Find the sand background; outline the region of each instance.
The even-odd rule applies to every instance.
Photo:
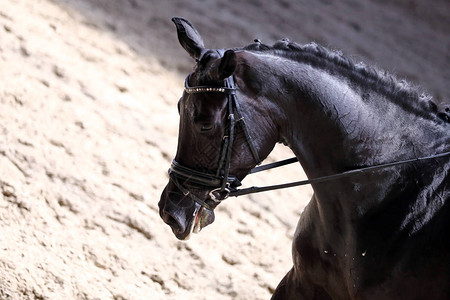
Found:
[[[192,21],[203,36],[206,46],[221,48],[243,46],[258,38],[269,45],[284,37],[300,43],[315,41],[353,57],[378,66],[420,85],[442,103],[450,98],[450,2],[443,0],[428,2],[416,0],[274,1],[237,1],[59,0],[3,0],[0,9],[0,299],[268,299],[279,281],[291,267],[291,241],[297,221],[312,192],[308,187],[231,199],[217,208],[215,223],[187,242],[177,241],[168,226],[159,218],[157,205],[160,193],[168,180],[166,172],[176,149],[178,122],[176,103],[181,94],[185,76],[194,64],[178,43],[174,26],[170,21],[171,16],[183,16]],[[299,165],[247,179],[245,185],[281,182],[305,178]],[[268,160],[290,157],[289,150],[281,145]]]

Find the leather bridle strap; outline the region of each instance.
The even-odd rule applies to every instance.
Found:
[[[450,156],[450,152],[445,152],[434,155],[411,159],[393,162],[351,170],[336,174],[305,180],[297,181],[289,183],[274,185],[259,187],[255,186],[242,189],[236,189],[232,191],[229,196],[239,197],[239,196],[275,190],[282,189],[304,185],[312,184],[330,181],[363,173],[373,171],[398,165],[405,164],[444,157],[446,156]],[[287,159],[287,160],[258,167],[252,170],[249,174],[265,170],[274,168],[291,163],[296,162],[296,158]],[[254,170],[259,168],[259,170],[254,171]]]
[[[219,177],[223,171],[223,179],[222,184],[220,187],[220,191],[224,191],[227,187],[228,182],[227,179],[229,175],[230,169],[232,149],[233,144],[234,140],[235,126],[235,120],[233,110],[233,102],[235,102],[235,92],[228,95],[228,121],[229,125],[228,134],[224,134],[223,140],[224,146],[223,144],[218,167],[216,174],[216,177]],[[233,83],[230,83],[231,78],[226,80],[227,89],[235,89]]]
[[[185,81],[185,91],[187,94],[206,93],[220,93],[228,95],[235,95],[236,93],[236,89],[233,84],[230,86],[221,87],[205,86],[197,86],[191,87],[189,84],[190,73],[186,78]]]
[[[250,171],[248,174],[252,174],[263,171],[279,167],[294,163],[298,162],[298,160],[296,157],[292,157],[294,158],[291,158],[275,162],[259,166],[256,167],[251,170]]]
[[[172,181],[178,189],[182,192],[184,196],[187,196],[191,198],[194,202],[196,202],[202,206],[203,206],[208,209],[213,210],[217,204],[212,206],[210,205],[206,202],[195,195],[193,194],[179,182],[178,178],[175,174],[175,173],[169,171],[169,176]]]

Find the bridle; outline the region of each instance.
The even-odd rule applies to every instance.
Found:
[[[223,138],[222,145],[218,167],[215,173],[200,172],[196,170],[182,165],[174,159],[168,172],[171,180],[184,195],[189,197],[195,202],[207,208],[212,210],[223,200],[229,197],[241,184],[237,177],[230,174],[230,169],[232,150],[234,140],[236,124],[240,125],[255,161],[258,165],[261,161],[257,152],[254,141],[250,135],[243,117],[242,116],[240,106],[236,96],[236,85],[235,87],[233,76],[228,77],[225,81],[225,86],[221,87],[205,86],[197,86],[191,87],[189,84],[190,73],[185,79],[185,94],[216,93],[225,94],[227,97],[227,104],[228,114],[227,119],[228,125]],[[188,181],[193,184],[210,189],[208,195],[212,201],[204,201],[191,192],[180,182],[181,180]]]
[[[185,79],[185,88],[184,92],[188,94],[207,93],[219,93],[227,95],[228,107],[228,115],[227,120],[229,124],[228,129],[223,138],[221,153],[217,171],[213,173],[201,172],[182,165],[174,160],[168,172],[171,180],[184,195],[189,197],[195,202],[208,209],[212,210],[225,199],[231,196],[235,197],[250,194],[273,190],[281,189],[304,185],[324,182],[393,166],[443,157],[450,156],[450,152],[445,152],[434,155],[388,163],[351,170],[336,174],[305,180],[282,184],[259,187],[252,187],[241,189],[237,189],[241,184],[237,177],[230,174],[230,168],[232,149],[235,133],[235,126],[238,122],[242,129],[255,161],[259,165],[261,161],[256,150],[255,144],[249,133],[245,122],[240,110],[240,106],[236,94],[236,85],[235,87],[233,76],[227,78],[223,87],[205,86],[189,86],[189,80],[190,74]],[[297,162],[297,157],[255,167],[247,174],[251,174]],[[191,192],[180,181],[182,180],[199,187],[209,189],[209,199],[203,200]]]

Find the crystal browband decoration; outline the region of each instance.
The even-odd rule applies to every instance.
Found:
[[[190,94],[193,93],[213,92],[218,92],[223,93],[226,91],[225,88],[221,88],[205,87],[200,87],[198,88],[187,88],[185,89],[186,93]]]
[[[227,86],[221,87],[201,86],[192,86],[194,87],[189,86],[189,80],[190,74],[186,77],[185,84],[185,92],[188,94],[202,93],[209,92],[222,93],[226,94],[231,95],[236,93],[236,88],[230,87],[225,87]]]

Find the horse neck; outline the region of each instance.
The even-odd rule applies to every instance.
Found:
[[[334,174],[364,166],[368,166],[408,159],[450,151],[449,133],[449,125],[439,124],[430,119],[420,117],[396,104],[390,99],[362,87],[352,85],[350,81],[305,64],[297,63],[283,59],[261,55],[251,55],[238,71],[239,86],[253,103],[263,104],[271,110],[264,112],[278,130],[280,140],[291,148],[299,160],[308,177],[313,178]],[[329,226],[317,226],[320,235],[326,240],[333,240],[338,232],[351,235],[356,232],[350,227],[369,212],[384,210],[379,214],[388,217],[395,215],[406,222],[414,223],[408,219],[411,204],[405,201],[423,201],[415,195],[425,195],[432,190],[446,194],[450,162],[440,161],[426,161],[419,164],[403,165],[312,185],[314,192],[312,200],[305,211],[306,217],[312,216]],[[424,224],[433,217],[433,213],[425,213],[415,219]],[[435,207],[439,207],[438,201],[447,197],[443,194],[430,200]],[[396,210],[395,214],[388,213],[390,209]],[[417,211],[420,215],[426,209]],[[335,244],[336,248],[346,246]]]
[[[309,65],[281,58],[262,55],[256,59],[260,62],[258,69],[259,74],[258,95],[279,106],[282,112],[277,118],[281,138],[295,153],[309,177],[316,177],[339,172],[365,165],[372,165],[420,156],[444,150],[447,135],[431,120],[420,118],[398,105],[386,96],[354,84],[344,77],[330,74],[323,69],[318,69]]]

